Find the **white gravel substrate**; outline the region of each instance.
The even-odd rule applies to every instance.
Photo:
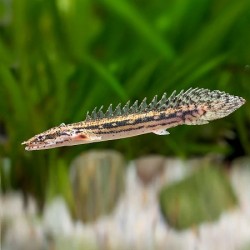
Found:
[[[22,196],[18,193],[0,197],[0,214],[2,235],[1,244],[3,250],[30,249],[85,249],[89,250],[100,249],[105,249],[163,250],[167,249],[204,250],[216,249],[221,250],[240,250],[250,249],[250,158],[234,161],[230,176],[231,182],[239,201],[239,206],[229,211],[224,212],[217,221],[210,223],[204,223],[197,227],[182,231],[177,231],[167,225],[160,212],[157,197],[160,187],[165,183],[171,183],[181,179],[191,172],[193,161],[186,162],[176,159],[167,159],[163,171],[148,184],[144,185],[137,175],[135,162],[131,162],[127,169],[126,176],[126,189],[112,214],[101,218],[95,222],[86,224],[79,221],[73,221],[68,210],[67,206],[62,198],[58,197],[45,206],[42,216],[38,215],[34,200],[30,199],[27,208],[23,207]]]

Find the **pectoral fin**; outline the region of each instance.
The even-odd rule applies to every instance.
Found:
[[[156,130],[152,131],[154,134],[161,135],[166,135],[170,134],[167,130],[163,129],[158,129],[160,130]]]

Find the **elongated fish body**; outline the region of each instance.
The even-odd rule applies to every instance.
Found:
[[[84,121],[67,125],[63,124],[59,125],[33,137],[27,141],[23,142],[26,150],[39,150],[67,146],[112,140],[135,136],[148,133],[154,133],[158,135],[164,135],[169,134],[166,129],[180,125],[200,125],[205,124],[212,120],[218,119],[226,116],[233,112],[245,103],[244,99],[240,97],[231,95],[217,90],[211,91],[207,89],[191,88],[186,91],[181,91],[177,96],[175,90],[168,99],[165,93],[158,102],[156,95],[148,105],[145,98],[139,105],[137,100],[132,106],[129,101],[125,106],[117,105],[113,111],[111,104],[104,114],[102,107],[98,110],[95,108],[91,114],[88,113]]]

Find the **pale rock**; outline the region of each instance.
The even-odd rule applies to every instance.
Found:
[[[73,230],[73,222],[70,215],[68,208],[63,198],[61,197],[57,197],[47,204],[46,205],[44,210],[43,219],[43,227],[46,233],[47,233],[53,236],[59,235],[64,236],[68,236],[72,234]]]
[[[236,193],[241,206],[244,211],[248,214],[250,220],[250,157],[243,157],[237,159],[232,163],[231,180],[234,189]]]
[[[0,205],[1,203],[0,210],[0,216],[1,220],[13,220],[13,219],[18,217],[22,217],[24,212],[23,199],[22,195],[19,193],[8,193],[8,194],[1,196],[0,197]]]
[[[114,150],[91,150],[77,156],[72,162],[70,168],[70,174],[74,201],[75,203],[76,217],[84,222],[92,222],[104,215],[110,214],[114,208],[124,188],[125,163],[126,163],[122,154]]]
[[[157,155],[148,155],[150,156],[146,156],[136,159],[135,162],[136,167],[137,171],[137,174],[142,182],[146,185],[153,181],[156,178],[160,176],[163,170],[164,164],[166,160],[167,159],[163,156]]]
[[[8,226],[6,230],[2,244],[3,250],[35,250],[44,249],[46,245],[45,240],[41,226],[38,224],[28,222],[27,218],[19,216],[20,217],[15,218],[13,223],[9,225]]]

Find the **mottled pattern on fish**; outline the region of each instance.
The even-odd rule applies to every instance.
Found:
[[[131,106],[129,101],[122,107],[120,103],[113,109],[111,104],[105,113],[102,106],[98,111],[96,107],[91,113],[88,112],[85,120],[81,122],[66,125],[62,124],[35,136],[23,143],[26,150],[38,150],[58,147],[67,146],[112,140],[140,135],[147,133],[154,133],[160,135],[168,134],[166,129],[184,124],[189,125],[198,125],[205,124],[212,120],[218,119],[226,116],[233,112],[245,103],[244,99],[240,97],[231,95],[221,91],[195,88],[191,88],[186,91],[181,91],[177,96],[175,90],[168,98],[165,92],[159,101],[156,95],[148,105],[145,98],[139,105],[137,100]]]

